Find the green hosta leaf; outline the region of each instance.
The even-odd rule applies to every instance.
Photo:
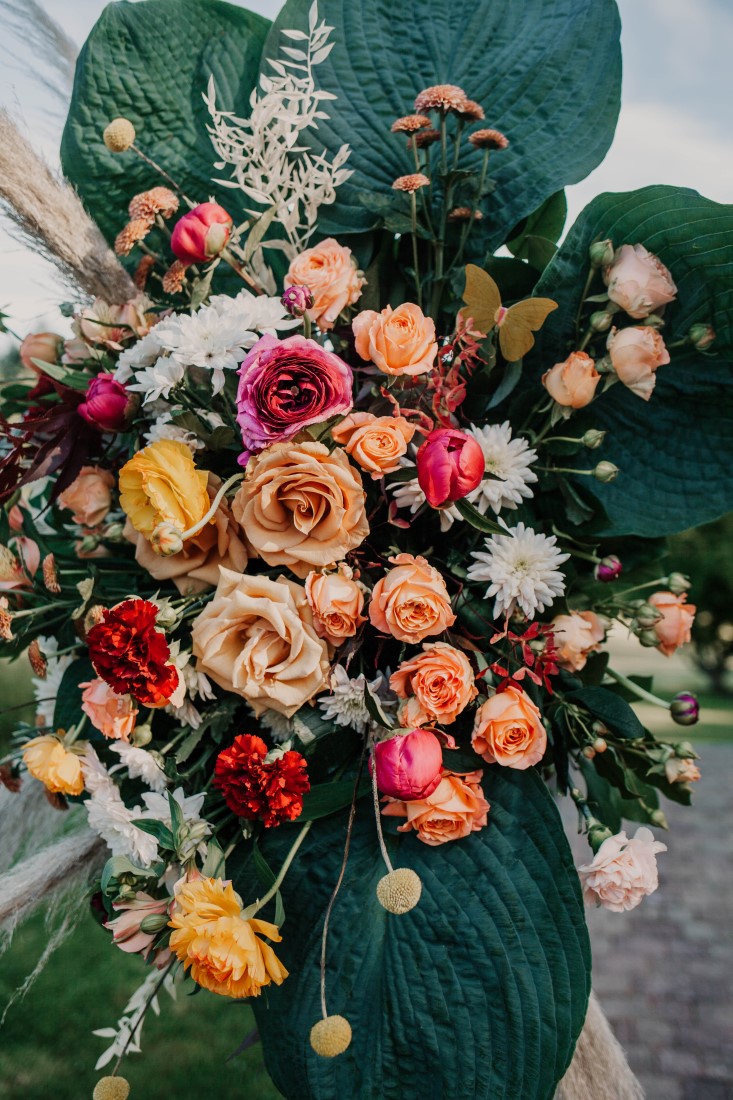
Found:
[[[313,785],[308,793],[304,795],[302,814],[292,823],[296,826],[310,820],[316,820],[330,815],[350,805],[354,791],[354,780],[339,780],[333,782]],[[371,783],[365,779],[360,782],[357,798],[362,798],[371,791]]]
[[[193,201],[200,202],[214,196],[241,222],[242,197],[213,183],[215,154],[206,130],[208,113],[201,96],[212,74],[222,103],[237,114],[247,114],[249,97],[257,79],[261,52],[270,23],[264,17],[218,0],[146,0],[140,3],[112,3],[107,6],[79,54],[73,94],[61,147],[62,167],[108,239],[113,238],[127,220],[126,206],[133,194],[162,182],[159,176],[132,152],[112,154],[103,145],[102,132],[114,116],[128,117],[137,130],[136,144],[175,180]]]
[[[411,111],[416,93],[439,82],[458,84],[487,110],[487,125],[496,125],[510,138],[510,148],[492,156],[489,170],[497,188],[488,200],[490,216],[479,229],[493,247],[502,243],[510,231],[565,185],[583,179],[604,157],[613,135],[619,108],[620,68],[618,11],[612,0],[528,0],[514,4],[477,0],[432,0],[428,11],[423,0],[405,0],[397,5],[381,0],[319,0],[319,16],[334,28],[332,53],[314,70],[317,86],[339,97],[324,106],[331,117],[307,135],[313,151],[334,153],[345,142],[353,149],[347,165],[355,174],[339,188],[335,205],[321,209],[322,229],[335,234],[372,228],[377,218],[359,199],[360,190],[389,195],[394,179],[415,169],[403,135],[389,134],[392,120]],[[287,0],[267,41],[264,58],[274,58],[287,43],[280,30],[307,28],[311,0]],[[482,157],[466,141],[459,169],[479,168]],[[435,148],[433,172],[438,168]]]
[[[466,1100],[550,1100],[570,1058],[584,1019],[589,986],[589,946],[577,876],[556,807],[538,774],[491,767],[485,771],[484,789],[491,806],[488,827],[464,840],[432,848],[410,835],[390,835],[387,840],[394,865],[411,867],[422,877],[423,893],[417,908],[402,917],[389,914],[376,901],[375,886],[384,873],[369,807],[358,810],[346,877],[331,916],[327,958],[328,1011],[347,1016],[354,1032],[350,1048],[336,1059],[319,1058],[309,1047],[309,1028],[320,1018],[319,963],[323,916],[341,864],[346,814],[329,818],[314,826],[282,887],[290,929],[276,949],[291,974],[281,987],[271,987],[253,1003],[269,1073],[288,1100],[332,1100],[343,1097],[378,1097],[382,1100]],[[292,839],[292,830],[274,830],[260,841],[270,866],[279,867]],[[236,881],[237,887],[246,899],[253,888]]]
[[[642,243],[669,268],[678,288],[677,300],[666,308],[663,335],[668,345],[685,337],[692,323],[712,323],[717,335],[712,354],[703,354],[689,347],[673,349],[671,363],[658,369],[655,389],[648,403],[618,383],[573,418],[573,436],[592,426],[609,431],[604,444],[593,456],[615,461],[621,471],[615,483],[606,486],[583,478],[609,516],[603,533],[657,536],[701,524],[733,508],[733,480],[730,476],[733,448],[733,207],[713,202],[688,189],[656,185],[632,192],[601,195],[585,208],[538,284],[535,293],[552,297],[559,304],[537,337],[537,362],[544,366],[564,359],[574,335],[575,316],[588,268],[588,247],[594,240],[610,238],[615,245]]]
[[[564,191],[559,191],[548,198],[538,210],[529,215],[522,224],[519,233],[506,242],[508,249],[517,258],[529,260],[533,266],[544,268],[554,254],[556,243],[561,235],[567,215],[567,203]],[[544,263],[538,263],[542,250],[549,258]],[[544,246],[535,244],[538,241],[544,242]]]
[[[86,658],[79,658],[71,663],[64,672],[57,694],[54,712],[53,723],[56,729],[68,730],[73,726],[77,725],[82,718],[81,699],[82,690],[80,684],[94,679],[96,675],[90,661]]]

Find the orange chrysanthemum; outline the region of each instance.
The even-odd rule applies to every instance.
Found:
[[[488,128],[478,130],[469,135],[469,140],[476,148],[486,148],[498,150],[508,147],[509,141],[504,134],[497,130]]]
[[[479,121],[485,119],[485,113],[483,108],[479,103],[473,100],[466,99],[463,106],[457,111],[461,118],[467,121]]]
[[[230,883],[224,883],[221,879],[199,878],[183,886],[178,893],[170,924],[174,930],[170,939],[170,947],[197,984],[217,994],[238,998],[259,995],[262,988],[273,982],[279,986],[289,974],[270,946],[261,939],[260,934],[275,942],[282,941],[277,926],[258,919],[245,919],[242,914],[242,902]]]
[[[171,217],[179,208],[179,199],[173,191],[163,186],[158,186],[134,196],[130,202],[128,209],[131,220],[140,219],[146,219],[152,223],[158,213],[165,218]]]
[[[441,139],[440,131],[436,129],[428,129],[415,133],[412,137],[408,139],[408,147],[413,142],[419,148],[428,147]]]
[[[421,173],[414,173],[397,178],[392,185],[393,189],[409,193],[413,193],[421,188],[430,184],[429,178]]]
[[[147,219],[143,218],[139,218],[131,221],[119,232],[115,240],[114,246],[114,250],[117,255],[128,255],[136,244],[145,239],[150,230],[152,223]]]
[[[0,597],[0,637],[4,640],[13,640],[12,623],[12,618],[9,612],[9,605],[6,597]]]
[[[40,648],[38,639],[33,639],[28,649],[28,656],[31,667],[35,676],[41,679],[45,679],[47,674],[47,662]]]
[[[42,564],[42,574],[45,587],[51,594],[58,594],[62,591],[59,583],[54,554],[52,552],[44,557]]]
[[[148,277],[155,263],[155,257],[146,254],[142,256],[136,267],[133,278],[136,287],[141,290],[145,288]]]
[[[448,84],[442,84],[429,87],[420,92],[415,100],[415,112],[422,112],[433,110],[461,112],[470,101],[463,90],[459,86]]]
[[[186,266],[181,260],[175,260],[164,274],[162,284],[164,292],[168,294],[175,294],[181,292],[186,276]]]
[[[431,126],[430,117],[423,114],[412,114],[397,119],[391,126],[391,132],[396,133],[411,133]]]

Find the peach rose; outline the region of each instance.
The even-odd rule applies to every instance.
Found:
[[[83,466],[75,480],[59,496],[58,501],[61,507],[71,510],[73,521],[83,527],[92,528],[99,526],[109,512],[112,501],[112,491],[115,485],[115,480],[112,473],[97,466]]]
[[[649,400],[654,389],[656,379],[655,372],[659,366],[669,364],[670,357],[661,334],[655,328],[642,326],[632,326],[621,330],[613,329],[608,338],[607,347],[613,368],[619,380],[633,392],[645,400]]]
[[[657,889],[658,877],[656,853],[667,850],[665,845],[655,840],[651,831],[641,826],[630,840],[624,831],[608,838],[601,845],[591,863],[578,868],[586,904],[598,904],[615,912],[627,911],[635,908],[643,898]]]
[[[340,245],[334,238],[329,238],[301,253],[293,259],[284,280],[284,287],[297,286],[307,286],[313,296],[314,304],[307,312],[309,317],[323,330],[331,329],[341,312],[359,299],[366,280],[359,270],[350,249]]]
[[[404,417],[383,416],[379,417],[367,412],[356,412],[348,415],[330,431],[334,441],[344,446],[347,453],[375,480],[383,478],[386,473],[390,473],[400,468],[400,458],[406,454],[408,446],[416,430]]]
[[[365,508],[366,499],[360,476],[341,449],[330,452],[325,445],[316,442],[286,443],[275,444],[249,461],[246,476],[232,503],[233,513],[244,530],[251,550],[271,566],[286,566],[303,579],[313,568],[325,568],[343,559],[349,551],[359,546],[369,532]]]
[[[388,799],[381,812],[386,816],[407,817],[406,822],[397,829],[403,832],[413,829],[417,832],[418,839],[429,845],[434,846],[450,841],[462,839],[485,826],[490,806],[484,797],[481,785],[482,773],[481,769],[462,775],[445,770],[438,785],[430,795],[423,799],[406,802]]]
[[[379,313],[367,309],[355,317],[352,324],[357,352],[362,359],[372,362],[386,374],[398,376],[416,376],[428,372],[434,364],[438,348],[433,320],[425,316],[419,306],[407,302],[393,310],[389,305]]]
[[[305,593],[313,613],[315,629],[319,636],[326,639],[332,646],[339,646],[348,637],[354,636],[359,626],[368,620],[362,613],[364,605],[364,595],[362,590],[354,580],[351,569],[342,564],[336,572],[328,573],[311,572],[307,577],[305,583]]]
[[[135,561],[157,581],[170,580],[182,595],[195,594],[217,585],[219,578],[219,565],[240,573],[247,568],[248,556],[243,534],[226,502],[222,501],[211,523],[185,542],[182,550],[177,554],[163,556],[155,552],[143,534],[136,531],[128,519],[124,529],[124,537],[135,544]],[[209,499],[213,499],[222,482],[217,476],[209,473],[207,491]]]
[[[658,648],[665,656],[671,656],[680,646],[689,642],[691,638],[691,630],[697,607],[687,603],[685,594],[677,595],[670,592],[661,591],[653,594],[648,598],[648,603],[657,609],[662,617],[652,625],[658,639]]]
[[[24,367],[39,374],[40,370],[32,360],[38,360],[44,363],[54,364],[59,362],[63,344],[63,337],[55,333],[49,332],[28,334],[21,343],[19,350],[19,356]]]
[[[599,650],[605,635],[604,625],[599,617],[592,610],[558,615],[552,620],[552,624],[557,648],[557,662],[560,667],[572,672],[580,671],[585,666],[589,654]]]
[[[616,251],[612,263],[604,269],[603,277],[607,287],[609,299],[634,319],[644,319],[659,308],[674,300],[677,290],[670,273],[657,257],[640,244],[631,245],[625,244]]]
[[[601,375],[596,371],[593,359],[584,352],[572,352],[565,361],[556,364],[542,376],[542,382],[549,393],[559,405],[576,409],[584,407],[592,401]]]
[[[61,739],[55,735],[48,734],[37,737],[27,742],[23,748],[23,762],[31,775],[43,783],[50,793],[77,796],[84,791],[84,780],[81,763],[81,756],[86,746],[87,742],[76,742],[72,750],[67,749]]]
[[[698,782],[701,778],[701,773],[693,758],[679,758],[673,755],[665,763],[665,774],[667,779],[670,784],[686,785],[692,782]]]
[[[523,770],[539,762],[544,755],[547,745],[547,735],[539,710],[526,693],[511,683],[507,688],[491,697],[476,712],[472,743],[474,750],[488,762]]]
[[[78,686],[83,689],[81,709],[89,718],[93,726],[108,738],[129,741],[130,735],[135,727],[138,708],[131,696],[116,694],[102,678],[97,678]]]
[[[465,654],[450,644],[441,642],[423,644],[423,652],[400,665],[390,678],[390,686],[397,696],[407,702],[400,710],[400,725],[405,726],[421,726],[429,722],[452,723],[477,694],[472,668]]]
[[[197,658],[197,670],[203,672],[223,688],[246,699],[257,715],[269,708],[289,717],[327,686],[329,667],[328,645],[316,633],[312,612],[302,586],[284,577],[274,581],[266,577],[242,575],[220,566],[220,580],[213,598],[192,624],[193,655]]]
[[[375,628],[404,642],[417,644],[429,636],[440,634],[454,623],[456,618],[452,611],[449,597],[441,574],[422,557],[402,553],[389,559],[395,566],[378,581],[373,590],[369,610],[370,621]]]

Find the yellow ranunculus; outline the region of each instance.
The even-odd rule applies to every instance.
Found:
[[[257,932],[276,942],[281,940],[277,926],[257,919],[243,919],[241,900],[230,883],[224,883],[221,879],[202,878],[191,881],[179,889],[170,925],[176,930],[171,934],[170,947],[197,983],[212,992],[236,998],[260,995],[261,988],[273,982],[279,986],[289,974],[270,946],[258,937]]]
[[[149,539],[156,528],[163,523],[169,524],[178,531],[183,532],[201,520],[209,509],[210,501],[207,491],[208,473],[196,469],[189,448],[182,442],[163,440],[151,444],[132,457],[121,470],[119,477],[120,503],[135,529]]]
[[[35,738],[24,745],[23,760],[30,774],[42,782],[51,793],[70,795],[79,795],[85,790],[80,755],[67,749],[56,735],[44,735]]]

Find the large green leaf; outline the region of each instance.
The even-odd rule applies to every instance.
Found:
[[[402,917],[389,914],[376,901],[375,886],[384,873],[369,805],[359,805],[347,875],[331,916],[327,973],[328,1011],[345,1015],[353,1027],[353,1041],[345,1055],[323,1060],[309,1048],[309,1028],[320,1018],[319,957],[324,911],[340,866],[345,832],[344,814],[316,823],[282,888],[289,929],[277,950],[291,974],[280,988],[270,988],[253,1003],[269,1072],[288,1100],[339,1100],[353,1097],[413,1100],[550,1100],[570,1058],[584,1019],[589,988],[589,947],[578,880],[556,807],[539,775],[494,768],[485,771],[484,789],[491,806],[488,827],[466,839],[432,849],[410,835],[394,835],[387,842],[395,865],[413,867],[423,880],[423,893],[417,908]],[[269,865],[277,869],[294,836],[293,827],[271,830],[262,844]],[[236,883],[247,901],[256,886],[246,873]]]
[[[102,132],[109,121],[116,116],[128,117],[136,127],[139,147],[167,171],[194,201],[203,201],[213,194],[235,215],[232,192],[212,184],[214,153],[206,128],[208,113],[201,96],[213,74],[221,101],[236,112],[247,113],[249,97],[258,76],[261,52],[270,23],[261,16],[218,0],[145,0],[139,3],[113,2],[105,8],[79,55],[71,104],[61,146],[61,158],[65,174],[76,185],[87,208],[108,238],[113,238],[127,220],[126,205],[134,194],[163,180],[132,152],[112,154],[103,145]]]
[[[567,184],[581,180],[603,159],[612,139],[619,108],[620,86],[619,17],[614,0],[431,0],[427,6],[423,0],[319,0],[319,15],[334,28],[332,53],[314,70],[318,86],[337,95],[337,101],[324,105],[331,117],[308,136],[315,151],[334,151],[347,141],[353,149],[347,165],[355,173],[338,191],[336,204],[322,211],[323,228],[343,234],[374,226],[374,213],[363,206],[359,192],[389,193],[394,178],[415,170],[403,136],[389,134],[392,120],[411,111],[415,95],[427,86],[445,82],[457,84],[486,108],[487,125],[499,127],[512,141],[508,150],[494,156],[489,169],[498,186],[490,199],[491,215],[486,224],[487,240],[494,246],[501,244],[514,226]],[[266,43],[264,58],[274,57],[287,42],[280,29],[307,30],[310,0],[287,0]],[[480,156],[466,143],[462,168],[478,164]]]
[[[672,363],[658,369],[656,387],[648,403],[618,383],[573,420],[573,435],[590,426],[609,430],[604,447],[593,456],[613,460],[622,471],[611,485],[591,484],[609,516],[608,533],[658,536],[703,523],[733,508],[733,366],[733,206],[720,205],[688,189],[657,185],[632,192],[600,195],[584,209],[535,289],[537,294],[554,298],[560,307],[549,317],[538,338],[537,347],[543,369],[566,357],[573,336],[575,316],[589,266],[588,247],[593,240],[610,238],[614,245],[642,243],[668,266],[678,287],[678,299],[665,309],[664,339],[669,345],[684,337],[694,322],[712,323],[718,335],[711,356],[688,347],[671,351]]]

